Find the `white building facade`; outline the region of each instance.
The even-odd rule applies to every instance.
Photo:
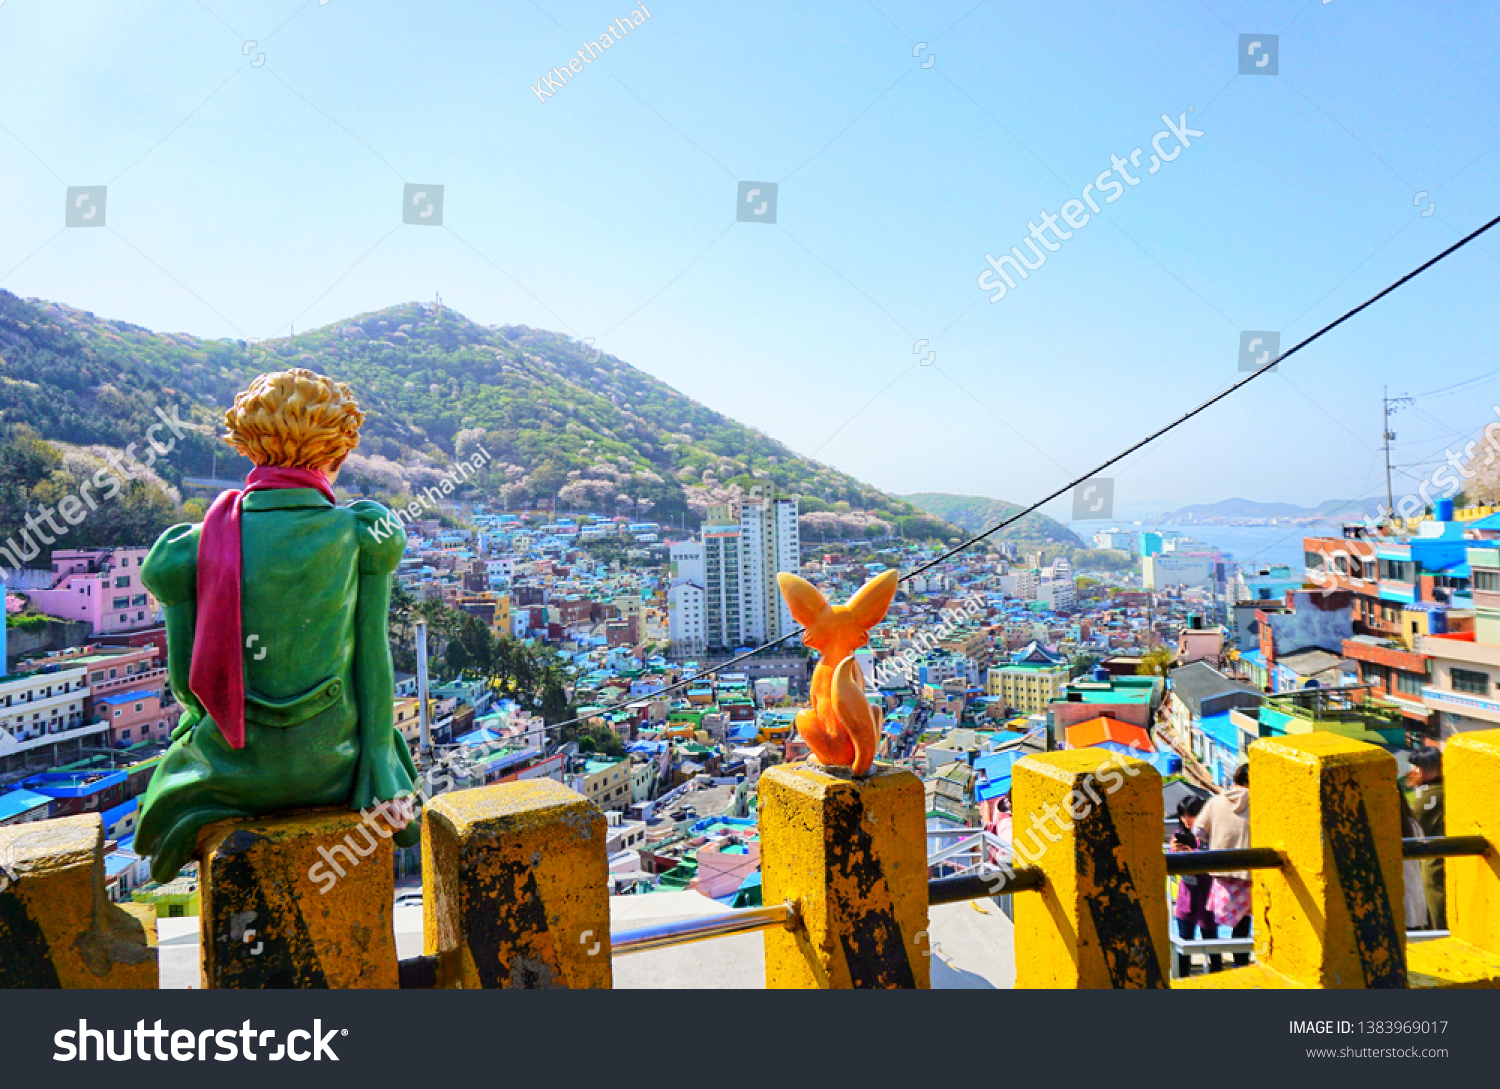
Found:
[[[678,582],[668,590],[669,636],[673,656],[690,656],[700,654],[706,649],[707,620],[705,591],[702,585],[692,582]]]

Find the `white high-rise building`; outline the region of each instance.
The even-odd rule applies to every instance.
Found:
[[[691,540],[674,543],[670,546],[671,576],[672,584],[683,582],[694,582],[701,588],[705,584],[704,545],[702,541]]]
[[[1054,612],[1066,612],[1073,609],[1076,599],[1075,585],[1070,581],[1043,579],[1036,587],[1034,599],[1045,604]]]
[[[743,642],[756,644],[779,637],[796,626],[779,591],[776,574],[785,571],[794,573],[798,570],[800,546],[797,499],[747,499],[741,505],[738,518],[742,540]]]
[[[672,653],[676,656],[688,656],[700,654],[706,649],[706,623],[705,592],[702,584],[689,581],[674,582],[668,592],[669,632]]]
[[[781,571],[795,572],[799,566],[798,502],[794,499],[767,500],[755,498],[745,500],[737,510],[725,505],[709,509],[700,540],[672,546],[673,584],[697,580],[703,590],[704,642],[709,649],[731,649],[776,639],[796,626],[779,592],[776,576]],[[669,617],[675,607],[669,596]]]
[[[743,577],[742,544],[740,527],[714,518],[714,513],[710,512],[711,521],[703,525],[702,536],[705,572],[705,637],[708,648],[731,649],[743,643]]]

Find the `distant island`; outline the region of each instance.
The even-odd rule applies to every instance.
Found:
[[[1209,504],[1191,504],[1159,515],[1147,521],[1158,523],[1230,523],[1234,522],[1261,523],[1274,521],[1287,522],[1333,522],[1377,516],[1385,503],[1383,497],[1350,500],[1332,499],[1310,508],[1283,502],[1263,502],[1240,498],[1232,498]]]

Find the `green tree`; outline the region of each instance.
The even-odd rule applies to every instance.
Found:
[[[1150,675],[1166,677],[1175,663],[1175,655],[1168,649],[1164,647],[1157,647],[1146,652],[1137,667],[1137,674],[1142,675]]]
[[[467,614],[460,614],[456,624],[456,633],[448,642],[445,655],[445,666],[452,676],[490,676],[494,652],[494,640],[489,626],[477,617]]]
[[[1095,666],[1099,664],[1102,660],[1101,656],[1089,654],[1077,654],[1070,660],[1070,677],[1088,676]]]
[[[51,446],[42,440],[35,430],[24,424],[16,428],[11,441],[0,447],[0,484],[11,484],[23,489],[29,489],[48,479],[61,462],[61,455]]]

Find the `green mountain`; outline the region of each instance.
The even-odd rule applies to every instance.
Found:
[[[1023,509],[1020,505],[990,498],[939,493],[917,493],[900,497],[936,517],[953,523],[972,533],[982,532]],[[1021,542],[1045,542],[1084,548],[1086,543],[1063,524],[1039,512],[1034,512],[997,534],[993,539]]]
[[[453,460],[482,446],[493,457],[465,491],[512,508],[554,498],[560,510],[618,513],[693,527],[709,507],[756,488],[801,498],[804,524],[822,537],[867,536],[899,527],[907,538],[950,537],[954,527],[704,406],[618,359],[560,334],[519,326],[482,326],[447,308],[415,303],[394,306],[301,334],[256,344],[156,332],[58,304],[0,292],[0,425],[11,439],[24,424],[71,459],[75,477],[93,459],[144,441],[160,410],[177,413],[190,429],[170,455],[157,460],[150,470],[163,486],[178,485],[184,476],[234,477],[249,466],[217,439],[223,409],[256,373],[300,365],[350,383],[367,413],[361,443],[339,476],[341,488],[390,500],[438,483]]]

